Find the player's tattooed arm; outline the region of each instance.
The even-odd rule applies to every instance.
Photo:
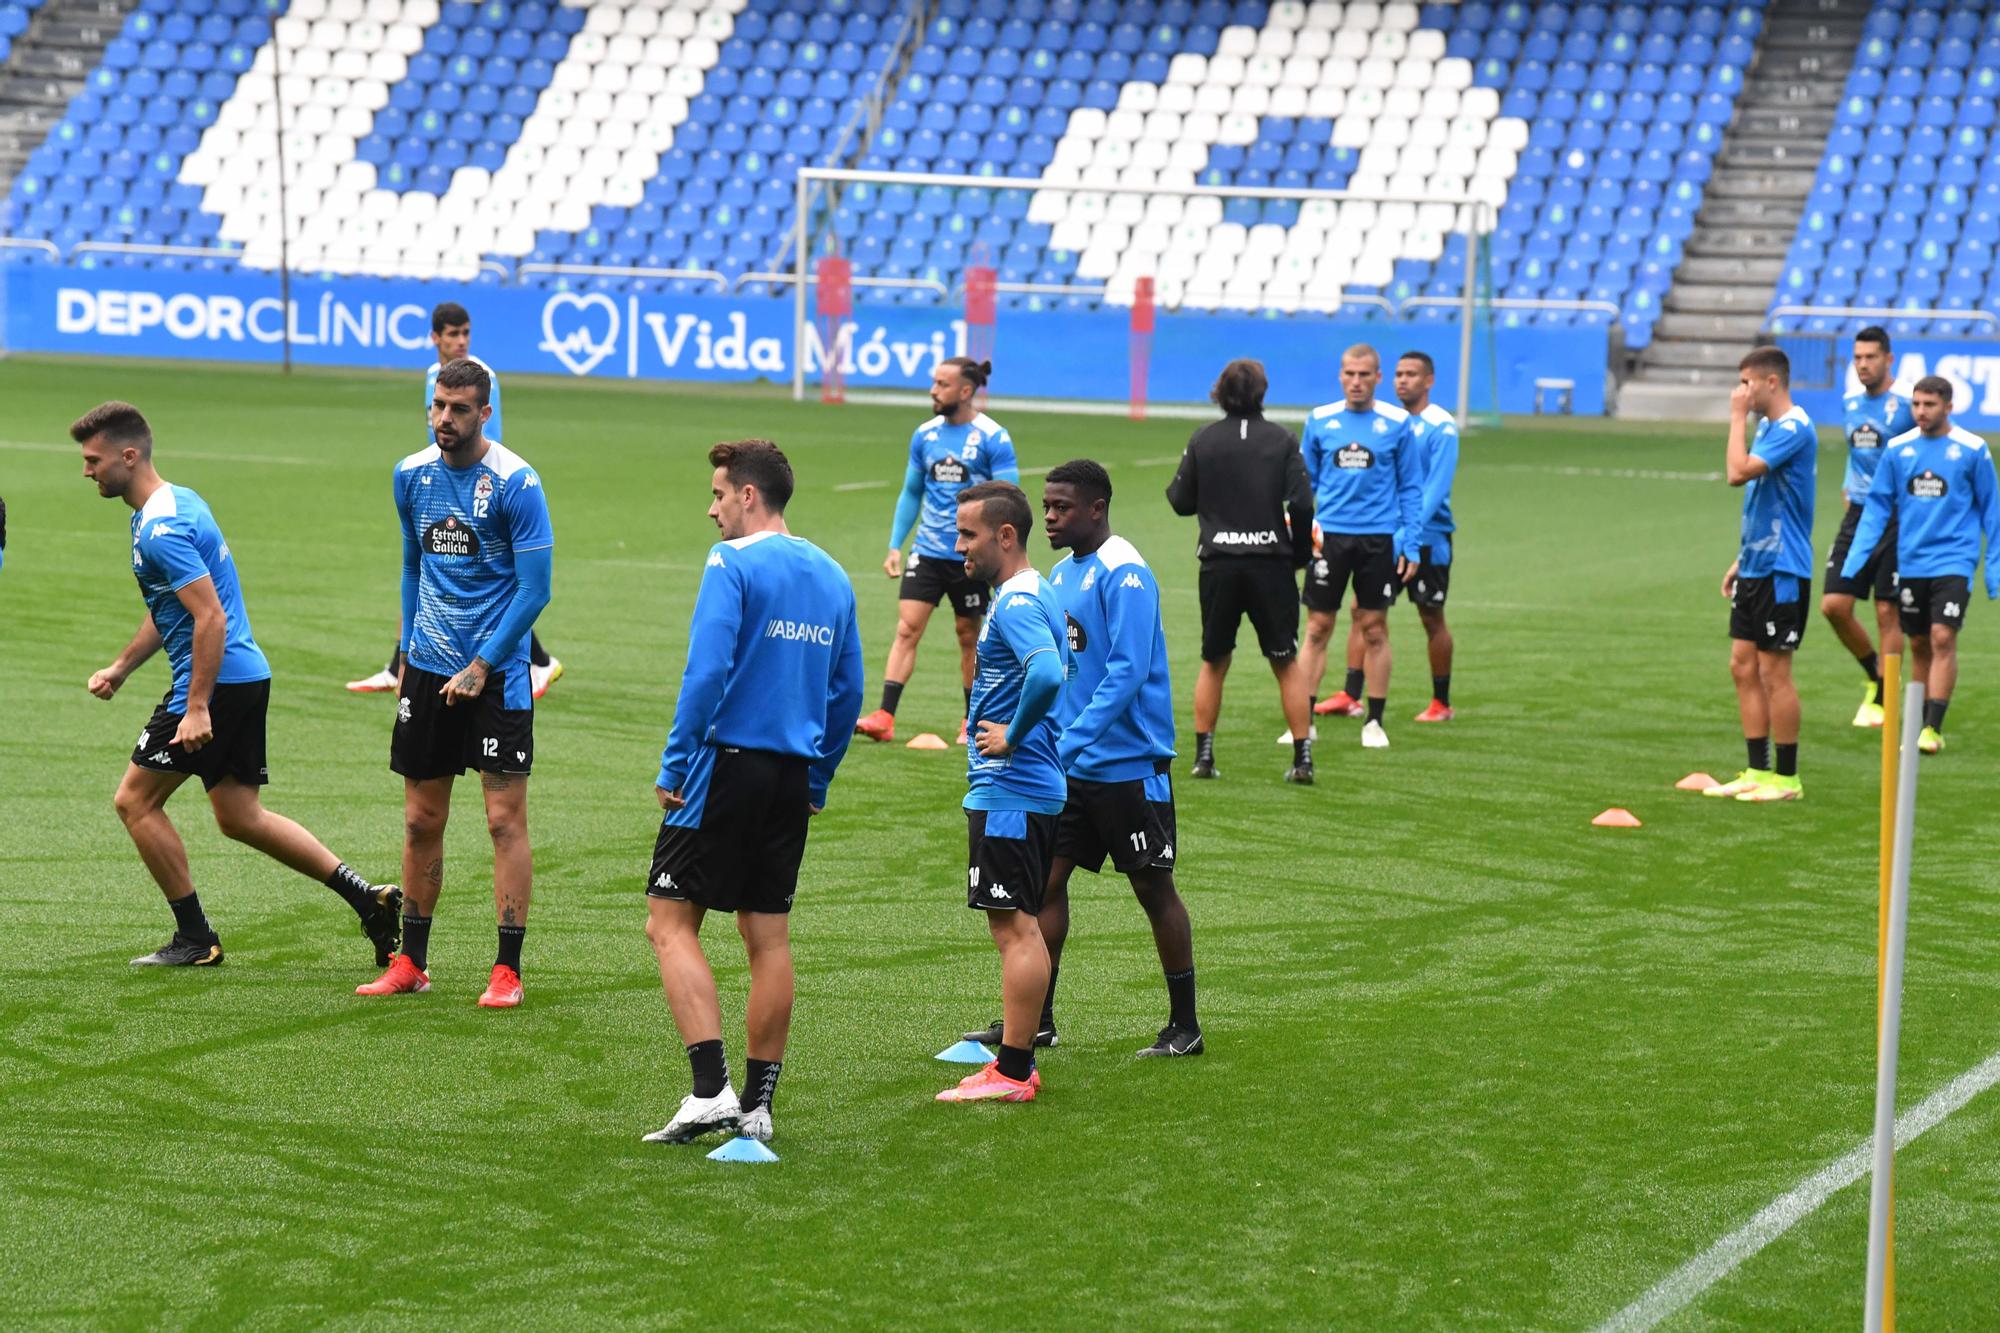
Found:
[[[477,698],[484,690],[491,667],[483,658],[475,657],[467,666],[446,681],[439,691],[445,698],[448,707],[462,699]]]

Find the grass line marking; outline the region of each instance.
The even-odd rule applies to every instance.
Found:
[[[1669,1275],[1599,1327],[1599,1333],[1633,1333],[1654,1328],[1821,1207],[1834,1194],[1868,1175],[1873,1167],[1872,1137],[1811,1175],[1766,1206],[1750,1220]],[[1896,1121],[1896,1144],[1900,1150],[2000,1081],[2000,1051],[1932,1093]]]
[[[888,487],[889,481],[881,479],[840,483],[833,486],[832,490],[837,493],[860,491]]]
[[[1527,464],[1521,463],[1496,464],[1473,461],[1461,464],[1462,468],[1570,477],[1677,481],[1709,483],[1723,480],[1724,474],[1719,471],[1693,471],[1662,469],[1609,468],[1592,466]]]
[[[313,466],[341,462],[337,459],[300,458],[263,454],[231,454],[169,448],[163,452],[169,467],[174,459],[249,464],[271,464],[301,466]],[[73,444],[0,440],[0,449],[58,454],[76,454],[79,446]]]

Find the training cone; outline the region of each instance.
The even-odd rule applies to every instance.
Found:
[[[1705,772],[1693,772],[1674,784],[1677,790],[1700,792],[1709,787],[1719,785],[1717,779]]]
[[[725,1162],[772,1163],[779,1161],[779,1157],[768,1146],[754,1139],[734,1137],[707,1154],[708,1160]]]
[[[955,1063],[984,1065],[995,1060],[995,1055],[980,1043],[970,1040],[962,1040],[937,1054],[934,1058],[938,1060]]]
[[[952,747],[941,737],[934,733],[922,733],[915,736],[907,743],[906,748],[914,750],[947,750]]]
[[[1594,826],[1605,827],[1634,828],[1642,827],[1642,822],[1628,810],[1616,806],[1601,813],[1591,821]]]

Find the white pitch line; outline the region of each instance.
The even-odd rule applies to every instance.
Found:
[[[1872,1169],[1874,1148],[1872,1137],[1810,1176],[1772,1202],[1745,1224],[1675,1271],[1599,1327],[1598,1333],[1623,1333],[1650,1330],[1681,1309],[1823,1205],[1835,1193],[1858,1181]],[[1903,1148],[2000,1081],[2000,1053],[1996,1053],[1943,1086],[1897,1120],[1896,1147]]]
[[[1678,481],[1710,483],[1722,480],[1724,474],[1719,471],[1681,471],[1661,469],[1621,469],[1572,465],[1496,464],[1480,462],[1462,464],[1469,469],[1531,473],[1569,477]]]
[[[869,480],[836,484],[831,489],[835,492],[850,492],[882,488],[890,485],[885,479]]]
[[[170,448],[163,451],[168,464],[177,459],[231,463],[312,466],[339,461],[331,459],[311,459],[270,455],[247,455],[216,453]],[[0,440],[0,449],[59,454],[75,454],[79,446],[36,442]]]

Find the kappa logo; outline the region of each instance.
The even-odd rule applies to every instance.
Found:
[[[162,749],[149,756],[149,762],[171,766],[174,759],[168,750]]]
[[[1029,606],[1031,603],[1030,599],[1024,595],[1017,594],[1010,599],[1007,604],[1008,609],[1012,609]]]
[[[525,761],[527,757],[525,751],[516,750],[515,754],[517,761]]]
[[[1164,844],[1159,853],[1159,859],[1163,861],[1170,861],[1174,859],[1175,854],[1175,850],[1172,843]]]
[[[672,890],[675,886],[673,878],[669,873],[663,872],[656,877],[653,885],[655,889]]]
[[[996,900],[1003,901],[1009,900],[1011,896],[1000,883],[996,882],[988,886],[987,892],[990,897]]]
[[[707,567],[718,568],[726,566],[721,552],[718,550],[710,553],[706,563]]]
[[[1135,573],[1128,573],[1119,585],[1124,588],[1132,588],[1143,589],[1145,585]]]
[[[1793,644],[1797,642],[1799,638],[1799,632],[1796,630],[1792,630],[1787,633],[1785,641],[1788,644]]]
[[[412,714],[411,699],[406,696],[399,698],[397,710],[397,719],[401,724],[410,722]]]
[[[536,473],[530,471],[523,474],[522,484],[524,488],[534,488],[539,487],[539,479]]]

